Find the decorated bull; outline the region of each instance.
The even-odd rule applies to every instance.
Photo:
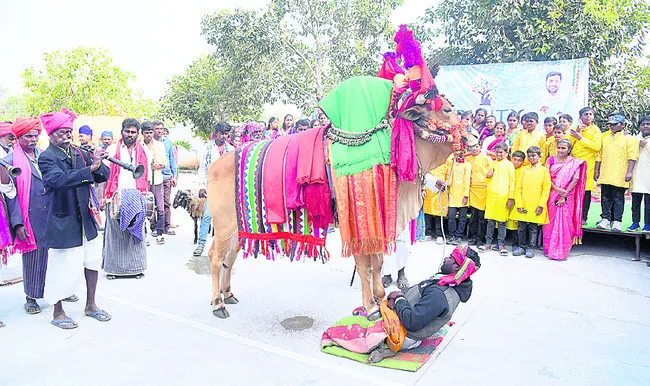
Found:
[[[332,123],[328,126],[270,140],[255,141],[221,157],[210,166],[207,185],[209,209],[212,215],[215,237],[209,251],[213,286],[212,303],[214,315],[222,319],[230,316],[225,305],[239,303],[231,289],[231,271],[240,249],[245,257],[260,254],[271,260],[281,254],[297,260],[302,258],[329,259],[325,244],[328,228],[334,221],[338,223],[342,240],[342,257],[354,256],[357,271],[361,279],[363,306],[370,319],[379,318],[378,305],[385,295],[381,279],[383,256],[394,251],[397,235],[412,224],[422,206],[422,193],[427,172],[444,163],[453,150],[466,145],[459,119],[448,100],[440,94],[434,82],[437,66],[430,71],[410,30],[402,25],[395,37],[396,51],[384,55],[384,63],[377,77],[355,77],[341,82],[319,105]]]

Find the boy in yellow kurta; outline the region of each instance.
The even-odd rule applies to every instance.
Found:
[[[498,143],[495,149],[497,160],[493,163],[492,170],[488,171],[486,176],[488,180],[487,187],[487,202],[485,214],[487,221],[486,244],[478,249],[484,251],[491,249],[499,251],[501,255],[509,254],[505,248],[506,223],[510,210],[514,205],[514,185],[515,181],[514,174],[514,165],[506,158],[507,152],[507,145],[504,143]],[[498,231],[497,240],[498,244],[493,248],[492,243],[495,227],[497,227]]]
[[[426,188],[426,192],[423,209],[425,214],[425,240],[430,240],[435,238],[438,245],[443,243],[441,218],[447,215],[448,207],[448,203],[447,194],[443,193],[437,194]],[[446,163],[429,172],[435,177],[444,181],[448,165]]]
[[[585,161],[587,165],[587,172],[585,192],[583,203],[583,224],[585,226],[591,202],[591,193],[595,185],[594,173],[596,160],[596,154],[601,150],[602,142],[602,133],[599,127],[594,124],[594,110],[590,107],[585,107],[579,111],[580,116],[577,127],[570,128],[569,133],[569,138],[573,146],[571,156]]]
[[[545,152],[543,149],[541,159],[539,162],[541,165],[545,165],[547,160],[552,156],[557,156],[557,142],[561,139],[565,137],[565,130],[563,124],[557,124],[553,130],[553,136],[547,140],[546,145]]]
[[[453,162],[452,166],[446,169],[445,180],[449,182],[448,190],[449,194],[448,224],[450,236],[448,240],[448,244],[455,245],[460,245],[463,236],[465,232],[465,227],[467,219],[467,213],[469,201],[471,173],[472,165],[464,159],[463,150],[458,150],[451,155],[446,164],[453,158]]]
[[[491,170],[493,161],[489,156],[482,154],[480,146],[475,146],[469,155],[466,155],[466,161],[472,165],[471,171],[470,184],[469,203],[471,216],[469,224],[469,244],[479,246],[483,244],[486,232],[486,226],[485,213],[487,194],[487,181],[486,176],[489,170]]]
[[[523,122],[525,130],[520,131],[515,140],[511,149],[513,153],[516,151],[521,151],[525,153],[530,146],[537,146],[543,149],[545,147],[546,139],[545,133],[536,129],[539,121],[538,115],[534,112],[526,113],[526,122]],[[529,165],[528,159],[524,161],[524,166]]]
[[[523,169],[523,164],[526,159],[526,154],[520,151],[516,151],[512,154],[511,161],[514,165],[515,171],[515,193],[517,190],[519,178]],[[514,206],[510,211],[508,219],[506,223],[506,230],[514,231],[513,244],[513,251],[518,245],[518,238],[517,234],[518,230],[518,221],[512,218],[514,210],[516,210]]]
[[[525,254],[528,259],[534,257],[534,249],[537,244],[539,225],[548,224],[547,202],[550,194],[551,184],[549,170],[540,163],[541,153],[541,149],[535,146],[528,148],[527,156],[531,165],[523,167],[515,188],[515,210],[513,210],[511,216],[518,221],[518,236],[519,242],[517,247],[513,247],[513,256],[521,256]]]

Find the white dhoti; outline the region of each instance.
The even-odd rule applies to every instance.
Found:
[[[410,229],[406,228],[396,239],[396,251],[390,255],[384,256],[382,270],[382,275],[389,275],[398,271],[405,267],[407,263],[409,255]]]
[[[98,272],[101,268],[102,241],[99,236],[89,242],[84,235],[82,238],[83,242],[82,246],[65,249],[48,249],[48,260],[44,291],[44,300],[51,304],[54,304],[74,294],[78,289],[84,277],[84,268]]]

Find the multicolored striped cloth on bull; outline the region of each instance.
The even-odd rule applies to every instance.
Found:
[[[330,258],[325,248],[326,230],[314,227],[305,207],[300,207],[294,210],[286,209],[286,216],[283,223],[269,223],[264,185],[264,168],[274,168],[278,170],[283,170],[284,162],[280,163],[277,159],[270,160],[267,156],[274,140],[261,140],[249,143],[237,149],[235,153],[235,167],[238,233],[240,241],[240,245],[243,249],[245,258],[252,255],[256,258],[260,253],[273,261],[277,255],[287,255],[293,260],[299,260],[304,255],[315,259],[320,258],[324,261]]]

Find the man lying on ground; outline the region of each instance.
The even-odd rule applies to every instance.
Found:
[[[389,294],[387,304],[389,309],[395,311],[405,335],[400,338],[398,344],[391,344],[390,348],[384,342],[371,352],[368,359],[368,363],[376,363],[388,357],[394,356],[397,351],[412,349],[418,347],[424,339],[429,338],[449,321],[459,302],[467,302],[472,292],[472,281],[469,277],[480,267],[480,259],[478,253],[467,246],[457,246],[450,256],[445,257],[439,273],[410,288],[405,294],[400,291],[395,291]],[[384,323],[389,323],[389,317],[382,312],[384,319]],[[395,335],[389,333],[389,338],[394,342]]]

